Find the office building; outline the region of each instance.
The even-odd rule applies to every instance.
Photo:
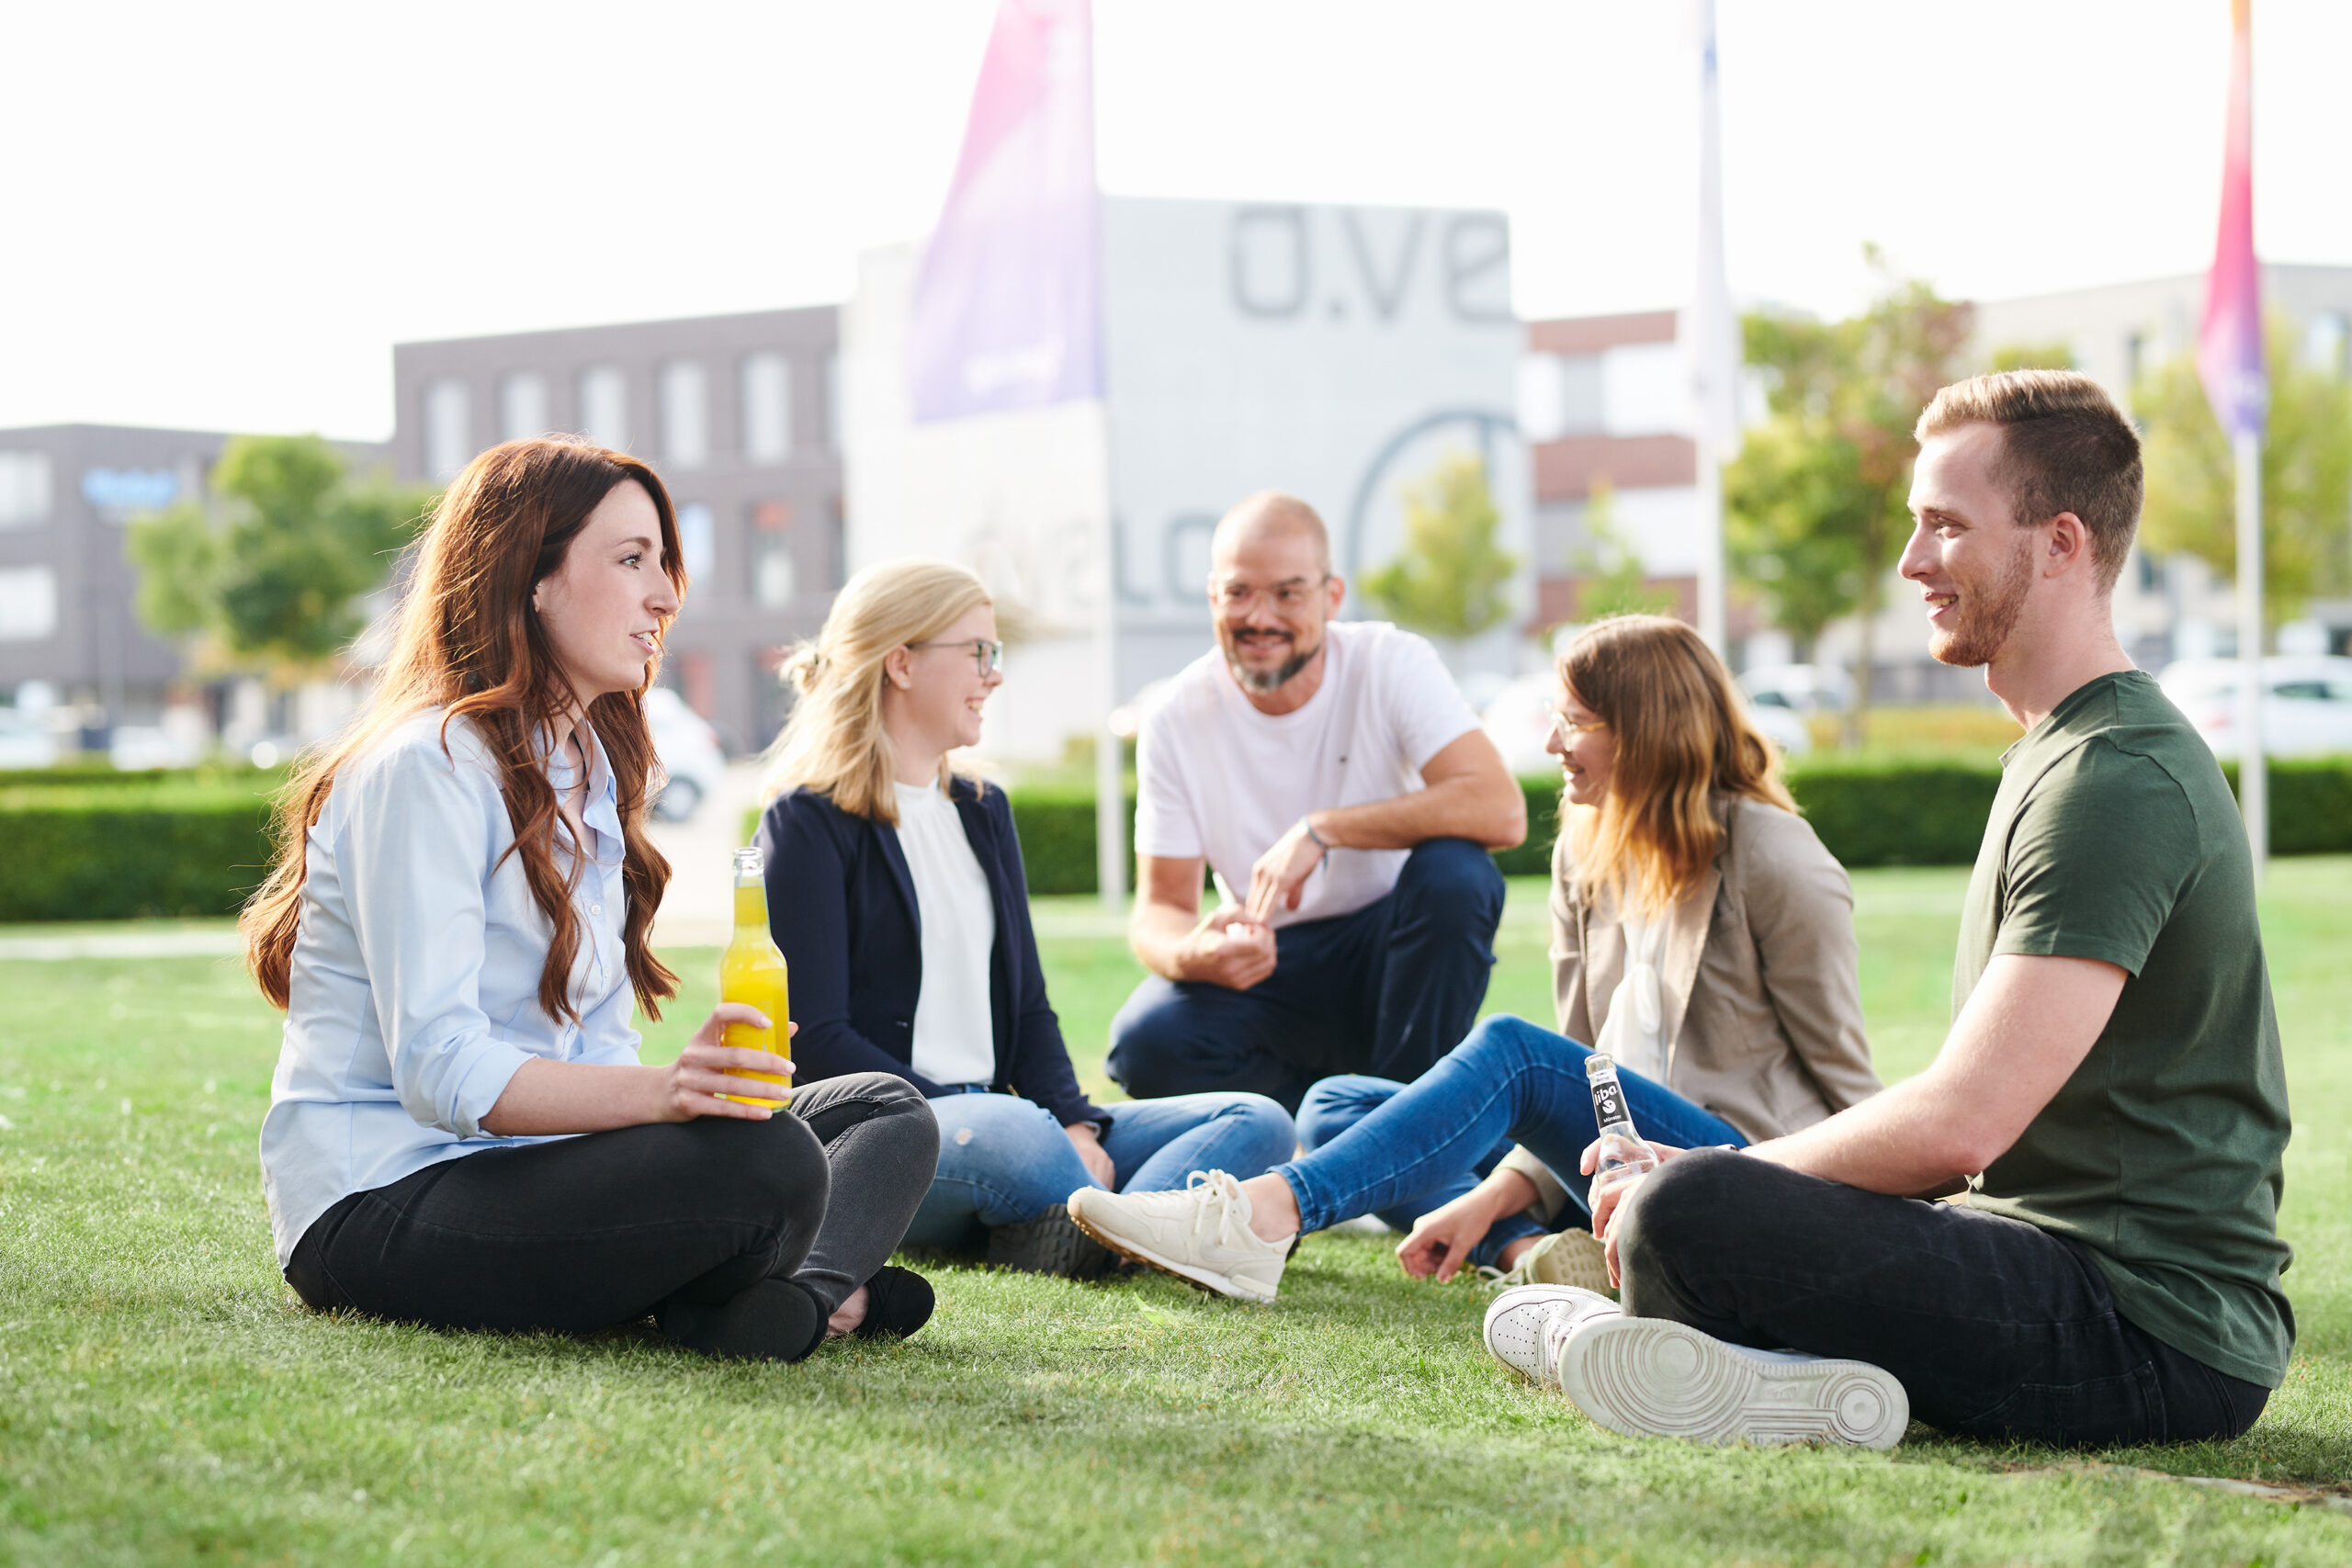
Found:
[[[831,389],[838,310],[823,307],[405,344],[393,351],[397,420],[392,449],[401,476],[437,484],[453,477],[479,452],[507,439],[566,431],[645,458],[659,471],[674,502],[692,592],[669,639],[663,677],[741,752],[764,746],[786,710],[775,671],[784,649],[817,630],[843,574],[842,475]]]

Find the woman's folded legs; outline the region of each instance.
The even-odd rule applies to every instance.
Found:
[[[1340,1137],[1410,1086],[1399,1081],[1373,1076],[1349,1074],[1321,1079],[1307,1090],[1296,1118],[1301,1150],[1308,1156]],[[1488,1148],[1475,1163],[1445,1175],[1425,1190],[1374,1211],[1377,1218],[1396,1231],[1409,1231],[1422,1215],[1468,1192],[1489,1174],[1512,1145],[1508,1139]],[[1544,1226],[1532,1218],[1515,1214],[1496,1223],[1469,1258],[1474,1264],[1490,1264],[1511,1241],[1544,1234]]]
[[[296,1248],[286,1276],[309,1304],[455,1328],[590,1332],[655,1313],[673,1337],[716,1354],[802,1354],[820,1337],[824,1318],[887,1258],[929,1180],[928,1144],[935,1135],[920,1096],[895,1077],[866,1075],[797,1091],[794,1110],[764,1121],[717,1118],[642,1125],[464,1155],[342,1201],[311,1227]],[[712,1314],[733,1304],[735,1325],[714,1324]],[[798,1343],[804,1314],[818,1331]]]
[[[1583,1150],[1597,1135],[1585,1066],[1589,1048],[1513,1016],[1497,1015],[1482,1021],[1464,1042],[1425,1074],[1312,1153],[1276,1168],[1296,1197],[1303,1229],[1320,1229],[1365,1213],[1382,1213],[1444,1187],[1510,1143],[1522,1145],[1553,1169],[1580,1205],[1588,1184],[1577,1170]],[[1737,1130],[1671,1091],[1631,1073],[1623,1075],[1631,1111],[1645,1135],[1680,1145],[1741,1142]]]

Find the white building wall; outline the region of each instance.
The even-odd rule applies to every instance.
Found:
[[[1509,547],[1521,558],[1510,617],[1498,631],[1451,654],[1457,669],[1510,670],[1518,626],[1532,605],[1533,545],[1530,468],[1514,414],[1521,328],[1510,313],[1508,226],[1499,213],[1116,199],[1103,203],[1107,401],[922,426],[912,424],[904,365],[916,246],[868,253],[842,321],[842,394],[849,568],[914,552],[947,556],[979,569],[1023,634],[989,716],[985,750],[1012,759],[1058,756],[1067,738],[1096,730],[1108,691],[1123,701],[1212,645],[1205,595],[1210,529],[1232,503],[1260,488],[1283,488],[1315,504],[1333,531],[1336,570],[1351,581],[1394,557],[1402,536],[1403,491],[1451,451],[1485,455]],[[1116,666],[1106,682],[1092,641],[1101,583],[1115,594]],[[1112,570],[1104,572],[1096,540],[1114,539]],[[1106,495],[1117,524],[1114,537],[1102,520]],[[1367,613],[1351,592],[1346,614]]]

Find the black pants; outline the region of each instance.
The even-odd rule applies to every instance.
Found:
[[[1351,914],[1285,926],[1276,932],[1277,962],[1272,976],[1244,992],[1206,982],[1172,982],[1154,975],[1141,983],[1113,1021],[1107,1073],[1137,1100],[1208,1092],[1258,1092],[1295,1113],[1309,1086],[1334,1074],[1363,1073],[1410,1083],[1460,1043],[1476,1019],[1494,962],[1492,941],[1504,904],[1504,882],[1489,853],[1467,840],[1430,840],[1412,850],[1392,892]]]
[[[1668,1318],[1735,1344],[1866,1360],[1891,1371],[1904,1385],[1917,1418],[1962,1436],[2018,1438],[2071,1447],[2165,1443],[2237,1437],[2256,1421],[2267,1399],[2267,1389],[2223,1373],[2143,1332],[2120,1315],[2102,1277],[2082,1248],[2028,1224],[1972,1209],[1877,1195],[1724,1150],[1698,1150],[1681,1156],[1647,1177],[1616,1220],[1624,1304],[1629,1314]]]
[[[764,1122],[713,1117],[600,1132],[545,1144],[495,1148],[432,1165],[388,1186],[346,1196],[304,1232],[285,1270],[288,1280],[309,1305],[455,1328],[588,1332],[645,1316],[672,1302],[715,1308],[762,1280],[789,1278],[829,1315],[879,1269],[899,1243],[931,1181],[937,1156],[937,1125],[918,1090],[889,1074],[860,1074],[796,1089],[791,1109]]]

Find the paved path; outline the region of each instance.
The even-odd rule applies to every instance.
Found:
[[[52,962],[88,959],[141,959],[240,955],[244,947],[232,921],[168,931],[74,931],[59,934],[0,936],[0,960]]]

